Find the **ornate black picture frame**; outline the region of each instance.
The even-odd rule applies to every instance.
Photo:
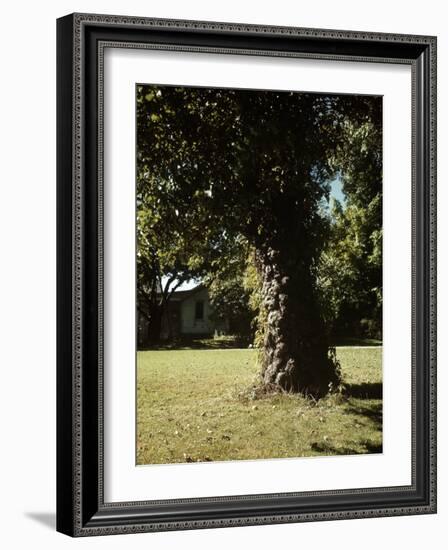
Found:
[[[72,536],[81,536],[341,519],[436,513],[436,37],[189,21],[166,20],[102,15],[72,14],[57,21],[57,160],[58,345],[57,356],[57,530]],[[102,89],[104,48],[113,43],[125,48],[153,47],[159,49],[289,57],[349,61],[409,64],[412,70],[412,219],[412,313],[412,485],[404,486],[273,494],[222,496],[160,501],[128,502],[110,503],[104,501],[103,464],[103,206],[102,160],[103,148]]]

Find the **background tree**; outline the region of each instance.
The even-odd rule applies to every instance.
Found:
[[[211,255],[219,253],[223,240],[243,237],[254,251],[255,262],[261,283],[261,305],[265,318],[262,366],[263,382],[268,386],[320,395],[339,382],[338,367],[329,347],[317,286],[317,270],[329,225],[320,212],[321,200],[329,194],[328,180],[335,173],[334,158],[342,157],[345,121],[369,110],[353,96],[330,96],[284,92],[257,92],[246,90],[232,90],[142,86],[138,93],[138,172],[142,175],[141,188],[148,184],[166,199],[168,188],[187,232],[191,224],[200,229],[202,241]],[[157,204],[158,196],[152,199]]]
[[[204,278],[204,283],[208,290],[212,309],[211,318],[222,323],[227,323],[229,332],[246,343],[252,342],[256,328],[254,321],[256,313],[251,306],[251,291],[245,284],[246,273],[251,260],[249,244],[244,237],[238,234],[235,238],[227,239],[225,246],[221,245],[219,255],[210,263],[208,272]]]
[[[345,120],[345,140],[339,146],[335,160],[341,171],[341,179],[345,196],[345,205],[335,201],[332,209],[329,238],[322,254],[319,270],[319,282],[326,307],[327,317],[332,325],[332,332],[338,336],[367,336],[381,339],[382,334],[382,146],[381,103],[366,100],[364,115]]]
[[[201,200],[200,193],[183,193],[183,188],[174,176],[179,169],[175,164],[169,166],[152,164],[147,154],[148,144],[143,147],[140,138],[137,144],[137,302],[139,311],[149,324],[149,343],[153,344],[159,342],[163,315],[174,292],[182,283],[191,279],[203,277],[207,271],[207,265],[217,253],[215,241],[223,238],[208,224],[208,213]],[[161,91],[154,89],[145,90],[138,86],[137,99],[137,115],[140,129],[145,126],[147,105],[157,102],[159,107],[158,114],[151,113],[149,120],[152,130],[157,130],[157,121],[172,113],[161,99]],[[163,151],[167,155],[172,154],[176,162],[183,162],[181,143],[164,141]],[[165,136],[154,135],[154,142],[150,145],[157,149]]]
[[[149,343],[153,344],[159,341],[162,323],[162,316],[173,293],[182,283],[201,274],[204,262],[198,257],[198,250],[203,240],[195,240],[192,228],[180,223],[178,210],[170,200],[162,201],[158,196],[159,203],[154,203],[150,186],[146,186],[144,190],[140,190],[138,199],[137,218],[137,303],[140,314],[147,320],[149,329]]]

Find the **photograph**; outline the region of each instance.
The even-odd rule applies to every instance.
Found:
[[[278,459],[383,453],[383,322],[383,97],[378,95],[316,93],[309,91],[180,86],[138,82],[135,87],[136,129],[135,173],[136,275],[136,465]]]

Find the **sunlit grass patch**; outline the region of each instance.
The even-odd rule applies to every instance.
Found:
[[[275,394],[257,398],[257,394],[251,395],[251,389],[257,377],[256,350],[246,349],[189,349],[138,352],[137,365],[137,464],[144,464],[296,457],[382,452],[382,373],[381,362],[382,348],[348,348],[336,348],[343,372],[344,392],[330,395],[318,401],[292,394]]]

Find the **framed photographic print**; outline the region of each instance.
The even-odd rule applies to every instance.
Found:
[[[436,38],[430,37],[83,14],[74,14],[57,20],[58,122],[58,361],[57,530],[72,536],[80,536],[430,513],[436,512],[436,234]]]

